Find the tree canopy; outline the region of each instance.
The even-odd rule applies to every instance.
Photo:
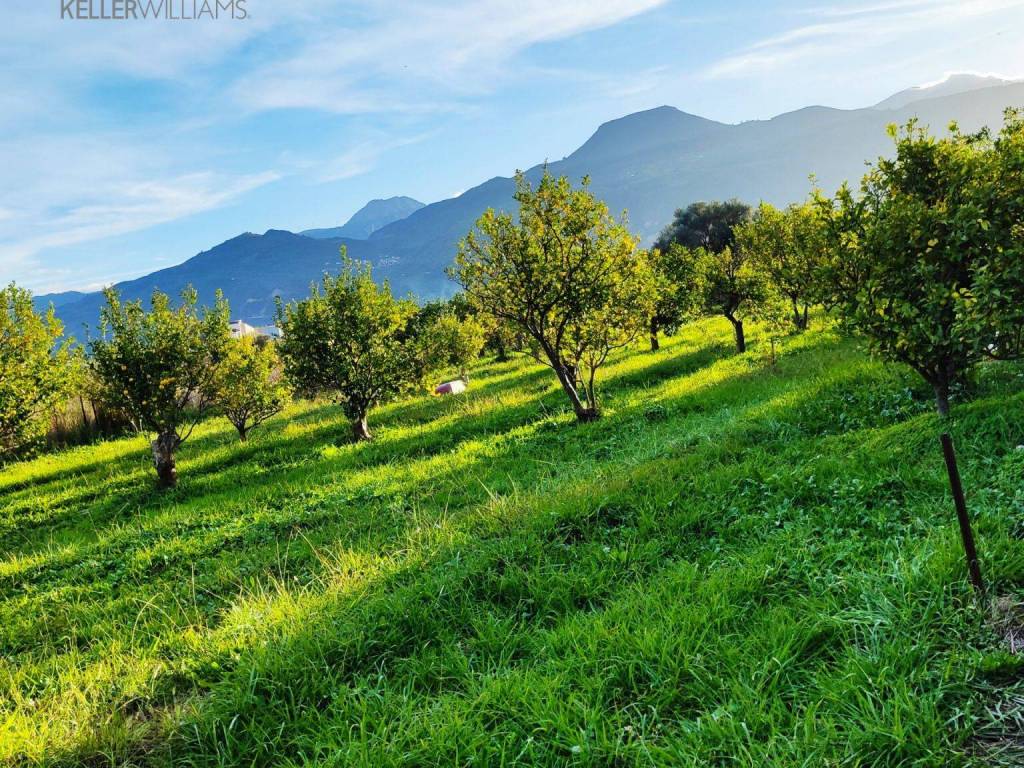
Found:
[[[655,298],[655,284],[646,253],[638,248],[638,239],[629,232],[625,221],[612,218],[605,205],[590,193],[587,179],[575,189],[565,177],[556,178],[546,171],[535,189],[520,172],[515,197],[520,206],[518,217],[488,210],[461,243],[452,274],[472,300],[485,312],[521,331],[528,341],[530,354],[553,369],[579,420],[587,421],[600,415],[595,376],[612,350],[629,344],[648,329]]]
[[[749,219],[751,211],[750,206],[736,199],[725,201],[696,202],[683,209],[676,210],[673,220],[659,235],[653,246],[663,252],[668,252],[673,245],[679,245],[691,249],[702,248],[714,254],[720,253],[734,244],[736,227]]]
[[[229,307],[219,294],[213,307],[200,311],[197,307],[197,293],[191,288],[185,290],[176,308],[165,293],[154,291],[149,312],[138,301],[122,302],[116,289],[108,288],[105,292],[106,304],[101,311],[100,336],[90,342],[89,349],[93,368],[102,383],[104,400],[127,413],[137,428],[157,435],[152,444],[154,465],[162,488],[177,485],[175,452],[189,436],[209,404],[207,396],[229,339]]]
[[[965,134],[954,127],[948,137],[936,138],[913,122],[891,132],[897,149],[893,158],[879,160],[863,179],[859,196],[844,185],[832,199],[823,199],[819,204],[828,226],[829,254],[825,283],[844,324],[864,334],[878,353],[911,366],[934,388],[938,413],[948,415],[951,390],[965,379],[973,364],[986,354],[1019,355],[1024,269],[1021,265],[1022,204],[1020,200],[1022,161],[1022,124],[1016,114],[1011,112],[995,146],[988,132]]]
[[[394,299],[388,283],[376,284],[372,278],[370,266],[349,260],[342,250],[342,270],[337,276],[325,275],[320,286],[313,285],[310,298],[278,307],[278,322],[284,334],[278,346],[286,374],[297,390],[306,394],[329,393],[338,399],[351,423],[356,440],[371,440],[367,419],[371,409],[382,402],[414,388],[420,383],[424,368],[418,357],[419,349],[414,342],[413,323],[417,310],[414,301]]]
[[[658,336],[661,331],[673,333],[682,325],[696,316],[702,309],[702,300],[697,264],[688,249],[674,244],[666,252],[655,248],[648,254],[654,276],[656,297],[650,321],[650,343],[652,351],[657,351],[660,345]]]
[[[766,203],[760,205],[749,220],[738,225],[735,230],[736,247],[749,256],[752,267],[764,277],[767,291],[776,293],[789,305],[793,326],[800,332],[808,327],[810,306],[815,302],[826,245],[820,208],[811,201],[780,210]]]
[[[52,307],[41,315],[35,312],[31,292],[12,283],[0,291],[0,460],[29,445],[43,435],[47,427],[47,416],[67,394],[71,371],[71,340],[62,340],[63,326],[55,317]]]
[[[246,441],[250,432],[283,409],[288,402],[289,392],[280,370],[278,355],[274,343],[261,343],[251,336],[247,336],[229,341],[222,361],[218,366],[212,382],[210,396],[219,412],[235,427],[241,441]]]

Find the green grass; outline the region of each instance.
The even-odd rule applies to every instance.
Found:
[[[180,453],[178,491],[156,492],[144,438],[113,441],[10,466],[0,474],[0,760],[9,765],[640,766],[946,766],[1013,763],[1014,728],[1020,741],[1023,662],[1008,651],[996,623],[971,599],[928,395],[909,372],[871,361],[829,332],[815,331],[789,344],[775,371],[759,352],[733,357],[724,320],[691,325],[656,354],[638,350],[617,357],[604,375],[605,419],[576,426],[548,371],[521,361],[480,366],[465,397],[397,402],[374,413],[375,443],[353,445],[339,409],[323,404],[297,404],[240,446],[226,422],[203,423]],[[1019,367],[985,367],[974,400],[956,405],[952,424],[987,577],[999,597],[1024,593],[1024,377]]]

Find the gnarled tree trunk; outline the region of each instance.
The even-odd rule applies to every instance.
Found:
[[[569,398],[578,422],[587,422],[595,420],[600,416],[597,410],[592,408],[581,399],[577,385],[577,378],[578,372],[574,367],[555,362],[553,366],[561,386]]]
[[[153,458],[158,480],[158,488],[174,488],[177,484],[177,476],[175,458],[175,452],[180,443],[177,433],[172,432],[160,433],[151,444]]]
[[[368,441],[373,439],[371,434],[368,428],[367,415],[365,413],[352,421],[353,438],[357,441]]]

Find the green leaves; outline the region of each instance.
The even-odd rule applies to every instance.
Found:
[[[806,330],[809,306],[818,298],[820,273],[825,256],[824,227],[818,207],[810,201],[779,210],[768,204],[762,203],[749,221],[736,228],[736,247],[748,255],[749,266],[762,280],[755,307],[756,316],[782,329],[787,315],[796,331]]]
[[[138,427],[160,435],[174,434],[181,443],[204,408],[218,364],[224,357],[229,339],[229,307],[219,294],[213,307],[198,311],[196,291],[188,289],[182,293],[180,305],[173,307],[167,295],[157,291],[152,294],[150,311],[146,311],[139,301],[123,303],[115,289],[109,287],[105,292],[107,303],[101,310],[101,336],[90,343],[91,366],[102,384],[102,398],[113,407],[127,412]]]
[[[508,214],[487,210],[461,244],[451,276],[462,285],[468,297],[484,312],[526,335],[531,353],[554,370],[581,420],[597,416],[595,377],[611,350],[626,345],[647,330],[655,301],[655,280],[646,253],[637,248],[638,242],[623,222],[611,218],[606,206],[589,192],[587,179],[575,189],[565,177],[555,178],[546,172],[534,189],[521,173],[517,177],[518,221]]]
[[[35,313],[31,292],[12,283],[0,291],[0,462],[29,445],[43,435],[47,427],[47,416],[60,401],[67,396],[73,371],[71,341],[67,339],[61,341],[64,326],[55,318],[52,306],[43,316]]]
[[[338,398],[347,416],[355,422],[364,421],[370,409],[379,403],[413,389],[421,379],[423,370],[417,359],[417,346],[413,341],[411,323],[417,311],[412,300],[395,300],[387,283],[379,286],[373,281],[369,266],[350,261],[342,250],[343,268],[338,276],[325,275],[320,287],[314,286],[310,298],[280,307],[278,320],[284,334],[279,346],[286,373],[297,390],[305,394],[329,392]]]
[[[955,130],[948,138],[936,139],[911,122],[895,133],[896,157],[878,162],[864,178],[859,199],[843,186],[832,200],[819,200],[818,207],[826,223],[828,259],[824,270],[829,291],[825,301],[838,307],[844,324],[866,336],[877,353],[912,366],[935,388],[939,412],[947,412],[949,390],[983,354],[1008,357],[1020,355],[1024,314],[1024,269],[1019,235],[1024,217],[1024,126],[1017,112],[1008,112],[1005,127],[994,142],[987,131],[967,135]]]
[[[210,396],[219,412],[225,416],[235,427],[244,442],[251,430],[282,410],[289,400],[290,392],[283,378],[276,349],[273,343],[261,343],[249,336],[230,341],[212,380]]]

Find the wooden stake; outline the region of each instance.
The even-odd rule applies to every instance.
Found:
[[[948,433],[943,433],[940,438],[956,510],[970,578],[973,586],[979,596],[984,596],[984,587],[972,529],[968,513],[952,440]]]

